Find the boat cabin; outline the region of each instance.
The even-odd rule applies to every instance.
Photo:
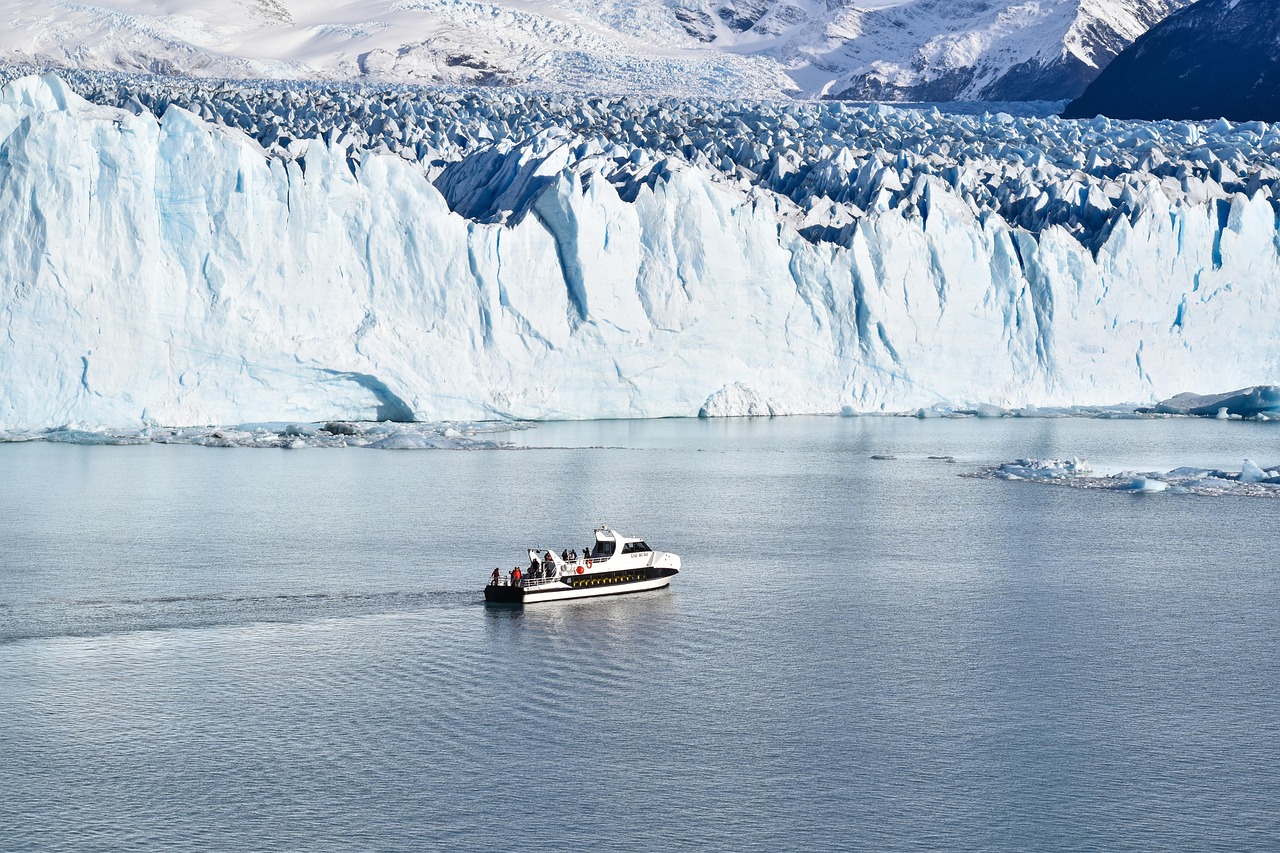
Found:
[[[595,543],[584,556],[601,561],[609,559],[616,553],[627,554],[646,553],[652,550],[642,539],[626,537],[607,527],[602,527],[595,530]]]

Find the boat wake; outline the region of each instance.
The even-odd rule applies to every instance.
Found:
[[[32,641],[97,638],[120,635],[215,629],[236,629],[262,625],[292,625],[347,618],[406,615],[443,608],[475,606],[478,596],[470,590],[403,591],[360,593],[286,593],[271,595],[242,595],[213,593],[132,598],[100,598],[73,600],[52,600],[6,605],[4,622],[0,623],[0,646]]]

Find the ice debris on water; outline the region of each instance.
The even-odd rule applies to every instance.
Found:
[[[1171,416],[1155,412],[1151,409],[1129,405],[1033,406],[1006,408],[992,404],[950,403],[936,403],[913,411],[891,413],[896,416],[911,417],[921,420],[940,419],[957,420],[974,418],[985,419],[1011,418],[1046,419],[1075,418],[1096,419],[1138,419]],[[847,416],[855,416],[863,413],[849,411],[841,413]]]
[[[1022,479],[1045,480],[1061,480],[1074,477],[1087,477],[1092,475],[1093,471],[1086,461],[1076,458],[1067,460],[1055,459],[1022,459],[1002,464],[993,468],[986,469],[984,473],[995,479],[1017,480]]]
[[[1181,467],[1165,472],[1125,472],[1113,474],[1097,474],[1085,460],[1074,459],[1021,459],[985,468],[965,476],[987,479],[1027,481],[1060,485],[1081,489],[1122,491],[1145,494],[1161,493],[1215,496],[1280,497],[1280,464],[1264,467],[1245,459],[1239,472],[1211,468]]]
[[[179,428],[146,427],[134,429],[91,427],[73,424],[42,430],[0,431],[0,443],[39,441],[88,445],[121,445],[172,444],[227,448],[268,448],[291,449],[317,448],[422,449],[478,450],[511,448],[512,443],[493,438],[494,434],[529,428],[528,424],[490,422],[486,423],[382,423],[330,422],[322,424],[265,424]]]

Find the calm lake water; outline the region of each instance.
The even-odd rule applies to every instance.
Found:
[[[1081,455],[1101,466],[1150,468],[1280,461],[1280,425],[1203,421],[793,419],[721,422],[671,421],[553,424],[511,436],[528,448],[508,451],[218,450],[184,446],[86,447],[29,443],[0,445],[0,844],[5,849],[900,850],[1278,850],[1280,841],[1280,501],[1087,491],[959,477],[981,465],[1026,456]],[[528,545],[580,548],[601,521],[683,555],[685,570],[667,592],[511,610],[485,608],[480,589],[493,566],[512,567]]]

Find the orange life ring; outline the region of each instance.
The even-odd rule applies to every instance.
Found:
[[[587,568],[593,567],[592,566],[592,560],[589,558],[585,560],[585,564]]]
[[[583,567],[579,566],[577,569],[577,574],[582,574],[584,571]]]

